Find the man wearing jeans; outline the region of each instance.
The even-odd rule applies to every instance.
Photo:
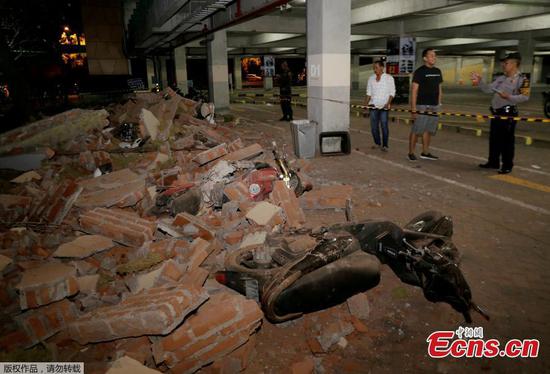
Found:
[[[372,148],[380,147],[382,151],[388,151],[388,139],[389,135],[388,124],[388,112],[391,107],[392,100],[395,95],[395,86],[394,79],[391,75],[384,73],[384,65],[382,61],[376,61],[373,66],[374,73],[369,79],[367,85],[367,91],[365,100],[365,104],[372,107],[370,112],[371,126],[371,130],[373,138],[375,144]],[[382,130],[382,143],[380,137],[380,127]]]
[[[420,156],[423,159],[432,160],[436,160],[439,158],[429,152],[431,137],[436,134],[438,121],[438,116],[433,114],[418,114],[415,112],[439,112],[441,106],[442,96],[442,90],[441,85],[443,81],[441,71],[434,66],[436,61],[436,54],[434,49],[428,48],[421,53],[425,64],[414,71],[413,78],[411,103],[412,117],[414,121],[409,138],[409,148],[408,159],[411,161],[416,161],[415,150],[418,137],[422,136],[422,152]]]

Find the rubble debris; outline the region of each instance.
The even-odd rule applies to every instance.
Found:
[[[309,209],[313,210],[318,209],[346,209],[347,204],[347,200],[351,198],[353,187],[349,185],[333,185],[314,189],[302,195],[299,200],[300,204],[303,209]]]
[[[241,249],[252,251],[254,262],[271,259],[270,248],[263,249],[272,234],[283,235],[303,227],[307,205],[337,207],[339,201],[324,201],[322,190],[309,192],[299,198],[282,178],[276,164],[266,154],[267,139],[260,135],[247,136],[233,131],[239,120],[221,126],[220,116],[201,117],[199,102],[183,98],[169,88],[163,93],[138,93],[125,103],[109,105],[108,111],[68,111],[0,136],[0,151],[21,148],[0,158],[0,167],[5,162],[26,174],[11,173],[5,194],[0,196],[0,217],[7,231],[0,233],[0,300],[7,323],[1,331],[0,349],[8,351],[30,347],[42,342],[52,349],[59,361],[79,357],[93,372],[154,371],[194,372],[209,364],[208,371],[237,372],[245,370],[255,346],[255,332],[261,324],[263,315],[257,303],[214,281],[213,272],[224,268],[228,255]],[[288,241],[289,255],[298,254],[311,247],[313,238],[305,234],[301,239],[294,234]],[[294,164],[302,172],[312,165],[298,160]],[[350,315],[351,325],[362,324],[357,317]]]
[[[324,352],[328,352],[331,347],[336,344],[344,337],[350,334],[355,330],[352,324],[348,322],[339,320],[340,321],[335,321],[322,328],[319,336],[318,334],[317,339],[322,348]]]
[[[0,273],[4,271],[9,265],[13,263],[13,260],[10,258],[4,255],[0,254]]]
[[[153,141],[157,139],[159,132],[160,121],[156,118],[154,114],[147,109],[143,108],[140,115],[140,126],[144,126],[143,127],[146,133]]]
[[[109,124],[107,111],[103,109],[97,110],[74,109],[64,112],[7,132],[0,139],[0,153],[6,153],[11,149],[44,145],[56,149],[60,145],[71,139],[75,139],[80,135],[94,129],[101,129]]]
[[[10,181],[13,183],[22,184],[30,182],[34,180],[41,180],[42,176],[35,171],[33,170],[24,173],[15,178]]]
[[[24,348],[28,348],[46,339],[62,330],[72,321],[78,317],[78,313],[75,304],[65,299],[37,309],[29,310],[15,318],[17,322],[22,328],[29,338],[29,342]]]
[[[193,158],[193,161],[197,163],[201,166],[209,162],[219,158],[227,154],[228,152],[226,143],[223,143],[215,147],[200,153]]]
[[[82,192],[83,188],[71,180],[65,180],[58,187],[52,186],[44,197],[39,203],[35,205],[30,213],[34,220],[39,222],[44,221],[53,224],[61,224],[64,219]]]
[[[368,319],[370,312],[370,308],[368,298],[366,293],[359,293],[347,299],[347,305],[351,314],[356,317],[360,319]]]
[[[258,225],[263,226],[269,225],[272,226],[283,223],[283,221],[280,215],[282,209],[279,207],[268,202],[260,202],[247,212],[246,218],[252,221]]]
[[[49,304],[75,294],[78,292],[78,284],[76,280],[76,269],[72,266],[54,262],[50,262],[40,266],[24,271],[21,281],[17,284],[16,288],[20,291],[20,301],[21,309],[23,310]]]
[[[17,222],[21,221],[26,217],[29,210],[31,206],[33,199],[30,197],[4,194],[0,194],[0,216],[7,222]]]
[[[145,178],[135,173],[128,169],[123,169],[99,177],[84,180],[78,183],[83,189],[81,196],[77,199],[76,205],[81,208],[104,207],[109,207],[116,206],[121,208],[136,205],[145,195]]]
[[[293,363],[291,366],[291,373],[294,374],[313,374],[315,369],[315,363],[312,357],[307,357],[303,360],[298,362]]]
[[[125,374],[129,373],[138,374],[147,374],[160,373],[160,371],[154,370],[147,367],[142,364],[136,360],[127,356],[125,356],[120,358],[113,363],[110,368],[105,374]]]
[[[145,242],[153,239],[154,234],[156,230],[156,223],[140,218],[136,215],[121,210],[115,209],[97,208],[87,212],[80,216],[80,226],[84,231],[105,236],[123,244],[131,246],[140,246]]]
[[[83,235],[68,243],[62,244],[53,254],[54,257],[63,258],[70,258],[83,259],[99,252],[112,248],[114,244],[111,239],[105,237],[100,235]]]
[[[180,373],[191,373],[233,351],[248,341],[249,337],[261,324],[263,314],[256,303],[251,300],[247,300],[244,296],[226,293],[219,293],[212,296],[208,302],[198,310],[196,314],[187,319],[184,323],[169,335],[153,343],[153,354],[157,363],[164,362],[172,371]]]
[[[187,287],[183,284],[175,286],[154,288],[128,297],[117,305],[95,309],[79,318],[67,326],[70,336],[81,344],[104,341],[134,336],[151,335],[165,335],[171,332],[185,317],[208,299],[208,294],[203,290]]]
[[[273,190],[271,194],[271,197],[275,204],[279,205],[283,210],[286,220],[286,224],[288,228],[301,228],[306,221],[304,212],[302,210],[299,204],[300,204],[294,192],[287,188],[284,181],[275,181],[273,185]]]
[[[238,161],[250,159],[263,153],[263,147],[256,143],[249,146],[235,151],[230,153],[223,157],[224,160],[229,161]]]

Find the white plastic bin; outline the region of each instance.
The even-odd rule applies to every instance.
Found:
[[[315,158],[316,144],[317,123],[306,119],[307,120],[295,120],[291,121],[290,126],[292,134],[295,155],[299,158]]]

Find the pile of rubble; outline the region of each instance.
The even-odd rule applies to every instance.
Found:
[[[338,186],[311,189],[305,160],[297,160],[293,165],[299,179],[300,197],[282,177],[265,145],[257,143],[246,145],[237,135],[238,121],[217,123],[200,118],[199,103],[183,98],[169,90],[161,94],[141,93],[124,103],[98,111],[72,110],[5,134],[0,141],[4,162],[38,166],[12,179],[8,193],[0,195],[1,242],[0,257],[1,351],[8,353],[41,345],[58,361],[86,361],[86,372],[155,371],[142,366],[165,372],[190,373],[210,364],[227,372],[238,372],[246,367],[263,315],[257,303],[217,283],[210,275],[224,267],[225,255],[238,249],[262,247],[269,235],[303,228],[306,221],[304,209],[347,208],[352,187]]]

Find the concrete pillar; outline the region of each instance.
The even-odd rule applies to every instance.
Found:
[[[360,65],[359,61],[360,57],[359,55],[352,55],[351,58],[351,89],[354,90],[358,90],[359,88],[359,73]]]
[[[497,73],[502,73],[502,68],[500,59],[503,58],[506,53],[505,49],[499,48],[501,49],[496,49],[495,52],[493,63],[493,75]]]
[[[273,78],[271,77],[265,77],[264,75],[264,79],[263,81],[264,85],[264,89],[269,90],[273,89]]]
[[[519,39],[518,50],[521,55],[522,59],[520,69],[521,72],[526,73],[532,73],[533,69],[534,58],[535,40],[532,38],[527,38],[520,40]]]
[[[462,76],[463,60],[462,56],[458,56],[456,59],[455,72],[455,76],[456,84],[460,85],[464,84],[464,82]]]
[[[159,56],[158,60],[159,62],[159,76],[160,80],[159,84],[161,89],[164,89],[168,87],[167,62],[167,57],[165,56]]]
[[[209,100],[214,103],[217,111],[229,108],[228,66],[227,65],[227,44],[226,31],[223,30],[213,33],[212,38],[207,41],[208,76],[209,80]]]
[[[184,95],[188,93],[187,78],[186,50],[186,46],[182,46],[174,49],[174,53],[176,74],[176,79],[177,85]]]
[[[534,57],[533,72],[532,70],[531,78],[531,82],[532,86],[534,84],[540,83],[543,81],[542,80],[543,58],[540,56],[536,56],[538,57]]]
[[[148,88],[150,89],[153,87],[155,74],[155,67],[153,59],[149,58],[146,59],[147,80]]]
[[[238,57],[234,57],[234,67],[233,72],[234,86],[233,84],[234,89],[238,90],[242,89],[242,79],[241,60],[241,56],[236,56]]]
[[[308,76],[308,95],[307,106],[309,119],[318,122],[318,132],[335,131],[348,131],[350,123],[349,107],[350,99],[350,36],[351,10],[351,0],[334,1],[330,0],[312,0],[307,2],[307,54]]]

